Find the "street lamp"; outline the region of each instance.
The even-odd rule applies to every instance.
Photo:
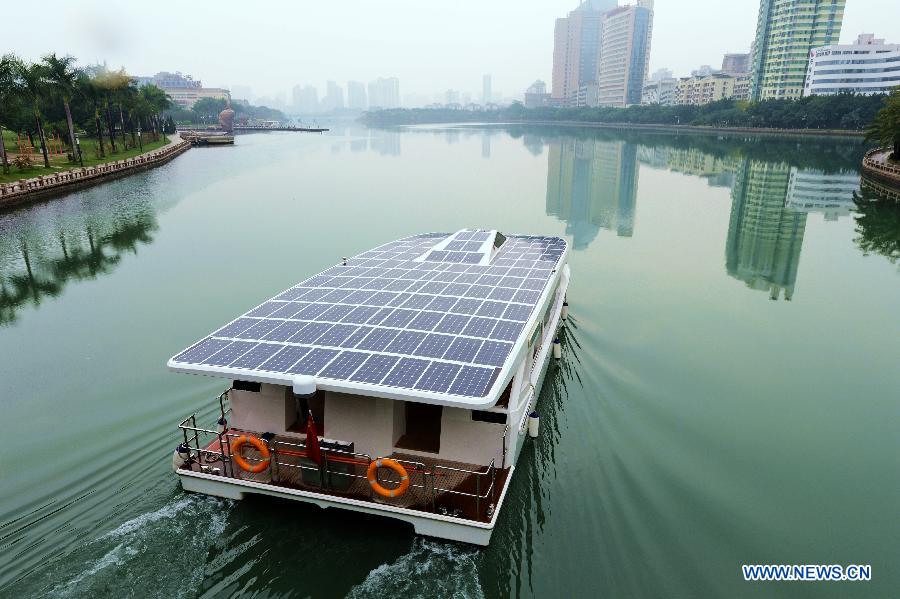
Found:
[[[142,127],[138,126],[137,134],[139,142],[141,154],[143,152],[142,139],[142,133],[141,128]]]
[[[84,167],[83,162],[82,152],[80,144],[80,139],[77,135],[75,139],[79,161],[82,168]]]

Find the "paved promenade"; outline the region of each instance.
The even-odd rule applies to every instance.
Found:
[[[159,166],[179,155],[191,147],[189,142],[183,141],[178,133],[171,136],[168,144],[158,149],[125,159],[82,168],[76,168],[52,174],[0,184],[0,209],[11,207],[65,193]]]

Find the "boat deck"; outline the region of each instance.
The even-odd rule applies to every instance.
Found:
[[[373,492],[366,477],[368,460],[355,455],[342,455],[336,452],[324,451],[326,462],[321,469],[307,457],[301,441],[294,437],[275,436],[268,444],[273,448],[270,466],[260,473],[246,472],[221,455],[230,455],[229,447],[221,448],[217,438],[201,449],[201,460],[194,460],[183,468],[201,472],[204,466],[219,469],[223,477],[342,497],[485,522],[489,522],[491,513],[499,498],[509,473],[509,468],[497,468],[410,455],[396,452],[387,456],[401,463],[407,471],[410,481],[409,489],[404,495],[394,498],[383,498]],[[378,470],[378,480],[385,488],[392,489],[400,483],[398,475],[386,467]],[[249,444],[242,449],[242,456],[251,464],[261,460],[261,454]],[[245,432],[231,429],[226,434],[232,438]]]

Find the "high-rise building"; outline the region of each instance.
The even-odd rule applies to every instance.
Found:
[[[791,167],[785,163],[767,163],[746,158],[736,173],[735,184],[732,190],[732,206],[726,245],[726,270],[729,275],[744,282],[750,288],[768,292],[771,300],[792,298],[796,281],[807,214],[787,208],[785,204],[790,179]]]
[[[752,100],[778,98],[799,98],[802,94],[809,55],[811,49],[838,43],[846,0],[761,0],[752,59],[750,89]]]
[[[554,46],[551,96],[559,103],[566,103],[575,96],[580,87],[596,82],[600,35],[601,20],[604,13],[615,8],[617,4],[616,0],[585,0],[567,16],[556,20],[554,32]]]
[[[367,107],[367,98],[365,85],[363,83],[356,81],[348,81],[347,86],[347,107],[352,110],[365,110]]]
[[[652,31],[653,9],[653,0],[638,0],[636,5],[619,7],[603,14],[597,76],[599,105],[622,107],[641,103],[642,88],[648,72]]]
[[[883,39],[876,39],[873,34],[861,34],[854,44],[825,46],[811,50],[803,91],[803,96],[816,95],[831,95],[841,93],[850,93],[868,95],[889,93],[893,87],[900,85],[900,44],[886,44]]]
[[[492,102],[492,76],[489,74],[484,74],[482,80],[482,91],[481,100],[482,104],[486,105]]]
[[[322,100],[322,107],[326,110],[338,110],[344,108],[344,99],[343,90],[335,81],[328,81],[326,85],[326,94]]]
[[[319,105],[318,92],[316,88],[310,85],[300,86],[302,85],[295,85],[292,92],[293,109],[300,113],[314,113],[319,111]]]
[[[368,101],[370,109],[385,109],[396,108],[400,106],[400,101],[399,80],[395,77],[389,78],[379,78],[368,83]]]
[[[721,72],[733,75],[738,75],[745,74],[750,72],[750,53],[726,53],[723,57]]]

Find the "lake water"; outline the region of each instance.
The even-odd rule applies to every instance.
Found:
[[[633,133],[540,127],[442,128],[378,131],[341,123],[327,135],[272,133],[239,136],[234,148],[196,148],[162,168],[0,216],[0,555],[0,596],[192,597],[243,594],[265,597],[503,596],[676,597],[886,597],[900,589],[900,439],[899,208],[875,201],[855,204],[863,146],[855,140]],[[418,538],[399,523],[264,498],[233,502],[183,494],[170,466],[180,419],[196,411],[200,422],[212,425],[222,380],[168,373],[166,358],[235,316],[339,259],[405,235],[465,227],[565,236],[571,244],[571,310],[562,363],[552,368],[541,397],[542,436],[524,449],[489,549]],[[865,583],[748,583],[740,576],[743,563],[871,564],[873,581]]]

